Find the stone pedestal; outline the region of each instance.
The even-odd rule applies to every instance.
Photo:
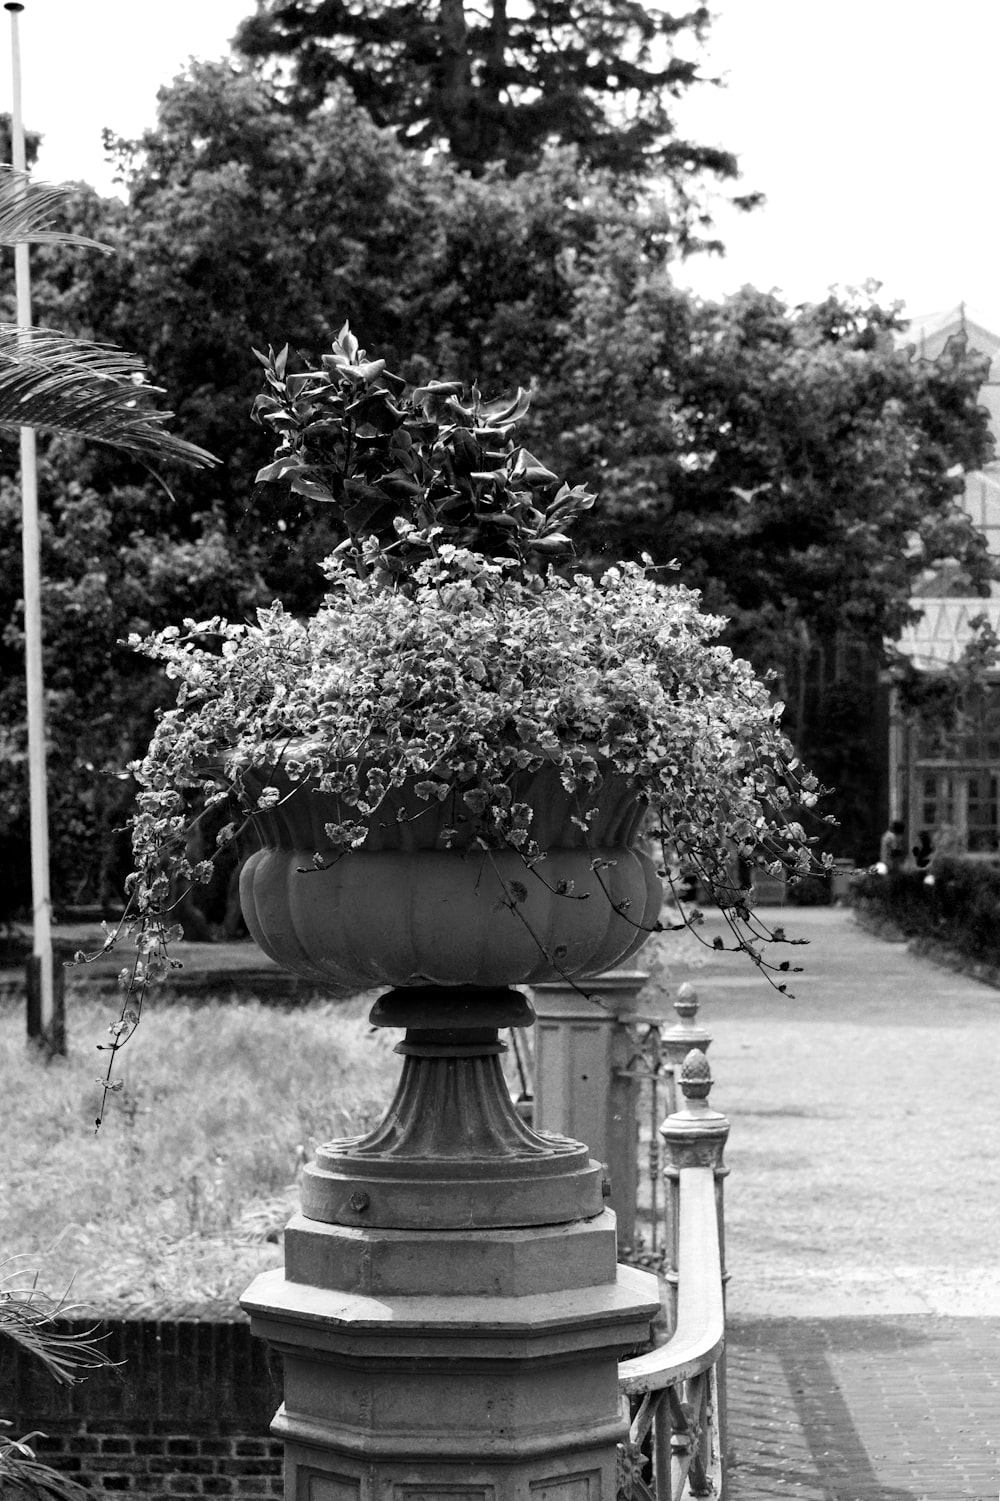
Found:
[[[581,986],[600,995],[600,1002],[587,1000],[570,984],[553,983],[536,986],[533,993],[537,1018],[534,1065],[534,1123],[539,1129],[564,1132],[586,1143],[594,1157],[605,1164],[610,1189],[609,1204],[616,1216],[622,1245],[634,1241],[638,1179],[638,1148],[637,1107],[640,1079],[624,1071],[635,1046],[627,1028],[637,1020],[638,993],[648,977],[643,971],[611,971]]]
[[[531,1011],[519,992],[428,989],[390,992],[373,1010],[373,1023],[407,1026],[400,1088],[383,1122],[369,1136],[330,1143],[307,1171],[302,1210],[286,1231],[285,1268],[258,1277],[242,1300],[255,1330],[284,1354],[285,1399],[273,1429],[286,1443],[286,1498],[290,1501],[615,1501],[617,1444],[625,1435],[617,1382],[618,1355],[645,1342],[659,1305],[656,1278],[615,1264],[615,1221],[603,1203],[601,1170],[578,1141],[534,1132],[517,1116],[502,1076],[497,1028],[525,1024]]]

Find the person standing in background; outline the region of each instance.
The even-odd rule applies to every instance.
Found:
[[[906,856],[905,836],[905,826],[901,820],[893,820],[880,840],[879,860],[890,874],[901,870]]]

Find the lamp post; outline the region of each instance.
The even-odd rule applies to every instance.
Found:
[[[20,461],[22,496],[22,540],[28,741],[33,950],[28,972],[28,1031],[52,1051],[64,1051],[64,1043],[56,1016],[51,929],[51,902],[49,882],[49,850],[41,602],[40,538],[35,429],[20,427]],[[26,189],[27,166],[22,113],[20,49],[18,18],[25,5],[11,0],[3,6],[10,15],[12,74],[12,163]],[[23,239],[15,245],[16,314],[19,328],[28,330],[32,323],[29,246]]]

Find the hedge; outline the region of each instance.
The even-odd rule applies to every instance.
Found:
[[[860,911],[895,927],[907,938],[930,939],[972,961],[1000,967],[1000,860],[958,856],[937,858],[929,871],[914,869],[886,875],[867,873],[854,881],[851,898]]]

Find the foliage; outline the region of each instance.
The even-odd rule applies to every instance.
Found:
[[[779,729],[780,712],[747,664],[713,641],[725,622],[701,614],[692,591],[653,580],[648,562],[564,578],[544,561],[552,545],[562,552],[569,540],[551,530],[590,504],[588,493],[568,487],[513,442],[511,431],[525,397],[489,404],[449,382],[424,382],[409,391],[362,350],[346,325],[320,367],[289,375],[283,357],[269,356],[258,418],[281,433],[276,459],[258,478],[293,486],[329,507],[346,538],[322,564],[330,589],[318,609],[303,621],[274,603],[251,625],[194,619],[129,644],[160,661],[179,686],[176,707],[163,715],[136,774],[140,789],[132,836],[136,859],[125,926],[134,936],[137,957],[121,974],[126,998],[110,1044],[108,1087],[116,1053],[137,1025],[146,987],[169,974],[177,878],[193,883],[212,879],[215,855],[191,860],[190,829],[203,810],[229,805],[230,819],[215,841],[224,849],[258,813],[273,808],[306,777],[337,797],[340,810],[314,860],[321,867],[365,845],[377,817],[411,817],[398,802],[404,790],[426,804],[447,803],[450,817],[438,836],[444,848],[518,851],[529,871],[546,855],[532,839],[531,808],[516,798],[517,775],[553,763],[582,811],[576,821],[586,835],[585,794],[612,773],[625,778],[667,848],[695,868],[732,920],[738,943],[760,965],[762,938],[728,872],[734,852],[746,861],[805,875],[812,867],[809,841],[792,808],[817,802],[817,780],[803,771]],[[510,888],[512,911],[524,898]]]
[[[536,168],[547,145],[573,145],[587,165],[609,169],[619,176],[653,176],[673,187],[682,234],[689,234],[699,217],[698,183],[707,174],[723,180],[737,176],[733,154],[677,137],[673,102],[704,79],[688,52],[698,52],[711,18],[703,5],[678,13],[623,0],[582,0],[570,9],[556,0],[537,0],[511,10],[500,0],[481,11],[458,0],[374,1],[270,0],[240,26],[235,45],[246,57],[286,63],[278,74],[294,114],[302,119],[346,89],[377,125],[393,128],[400,143],[413,152],[445,148],[456,167],[477,174],[499,162],[513,175]]]
[[[991,966],[1000,966],[1000,861],[943,855],[934,857],[928,870],[913,869],[886,876],[868,873],[855,883],[854,900],[859,908],[898,927],[909,938],[931,938],[968,959]]]
[[[977,369],[966,356],[932,366],[888,349],[897,314],[860,295],[795,310],[752,290],[718,307],[699,304],[670,283],[669,262],[677,247],[670,207],[658,195],[583,164],[572,147],[552,150],[514,179],[500,165],[474,177],[404,146],[340,90],[302,117],[251,68],[195,63],[161,94],[158,125],[136,142],[117,142],[128,204],[72,188],[61,211],[66,229],[113,246],[114,256],[88,255],[57,243],[32,250],[39,319],[92,340],[145,350],[155,383],[170,390],[185,436],[229,461],[213,471],[162,465],[172,504],[138,463],[110,449],[60,443],[47,453],[42,498],[48,537],[67,557],[48,663],[72,650],[71,621],[86,622],[86,662],[59,718],[58,756],[102,722],[119,730],[120,747],[87,752],[74,773],[59,765],[60,824],[85,839],[121,820],[113,797],[96,799],[88,763],[118,777],[144,744],[157,691],[135,663],[116,687],[99,668],[97,622],[105,660],[121,661],[117,641],[188,616],[237,618],[279,596],[290,611],[315,610],[325,586],[316,562],[342,541],[332,508],[253,477],[271,456],[265,428],[245,421],[259,386],[247,351],[276,339],[317,369],[347,306],[390,365],[425,385],[443,369],[492,392],[531,389],[532,405],[519,424],[523,444],[603,498],[576,526],[582,564],[597,575],[621,557],[679,561],[711,611],[729,615],[726,641],[761,672],[775,668],[789,732],[820,778],[845,789],[843,852],[862,856],[866,790],[879,781],[872,748],[829,733],[820,660],[832,661],[845,731],[859,652],[870,652],[864,681],[876,680],[883,643],[907,619],[914,572],[953,551],[978,587],[990,571],[955,503],[954,465],[982,462],[986,427],[976,406]],[[118,582],[109,608],[86,613],[96,567],[71,575],[74,486],[97,497],[109,513],[107,539],[137,571],[135,587]],[[19,633],[14,533],[0,541],[12,565],[0,586],[0,618],[7,642],[0,726],[0,782],[19,799],[20,695],[10,683]],[[61,856],[52,877],[66,899],[95,898],[81,855]],[[137,559],[127,548],[131,534],[145,534]]]
[[[9,1259],[0,1264],[0,1340],[12,1343],[39,1361],[58,1382],[71,1385],[82,1380],[86,1371],[111,1364],[93,1334],[63,1333],[56,1322],[68,1312],[65,1300],[52,1300],[39,1290],[36,1278]],[[40,1461],[32,1445],[33,1433],[16,1440],[0,1432],[0,1493],[12,1501],[80,1501],[87,1494],[79,1484]],[[11,1426],[6,1420],[0,1420],[0,1429]]]
[[[205,592],[238,617],[254,598],[233,568],[227,538],[209,517],[193,540],[170,540],[163,530],[165,504],[133,488],[114,489],[103,497],[73,481],[60,483],[56,466],[45,456],[40,465],[40,493],[45,504],[41,523],[52,887],[56,906],[96,901],[119,910],[130,861],[124,826],[133,798],[126,767],[149,739],[156,710],[167,702],[161,679],[121,644],[131,631],[147,632],[190,608],[192,592]],[[27,760],[23,625],[20,598],[20,501],[13,483],[0,479],[0,608],[7,623],[0,645],[0,724],[6,726],[0,759],[0,827],[10,841],[4,872],[11,886],[0,891],[0,913],[16,912],[28,884],[18,867],[27,852]]]
[[[407,392],[405,380],[386,372],[384,360],[367,361],[346,324],[319,369],[287,374],[287,350],[258,357],[266,370],[266,388],[254,403],[253,418],[281,439],[275,460],[257,473],[258,482],[285,482],[293,493],[332,506],[348,536],[337,551],[360,561],[370,538],[380,543],[378,567],[386,582],[407,583],[417,561],[439,556],[442,544],[518,561],[522,575],[527,559],[570,552],[571,542],[561,529],[592,504],[595,497],[581,487],[570,488],[509,436],[530,405],[528,393],[519,388],[514,398],[485,402],[477,386],[466,397],[460,382],[432,380]]]
[[[509,800],[512,775],[554,760],[568,789],[580,791],[612,767],[626,776],[663,825],[664,834],[719,884],[734,839],[743,853],[758,860],[786,855],[808,869],[802,832],[766,814],[765,801],[787,808],[794,776],[767,692],[726,648],[710,644],[723,622],[700,615],[692,592],[654,582],[635,564],[611,570],[596,584],[585,574],[567,581],[551,573],[521,584],[502,563],[444,542],[412,570],[406,591],[366,552],[361,560],[373,570],[360,580],[340,559],[327,561],[331,592],[317,613],[302,623],[274,604],[251,626],[189,621],[183,636],[174,627],[137,646],[157,657],[180,685],[177,708],[163,715],[138,775],[140,812],[133,832],[141,871],[138,910],[160,917],[170,891],[162,872],[178,865],[177,838],[184,826],[182,789],[224,778],[242,818],[278,801],[273,782],[257,795],[247,771],[314,777],[345,804],[345,822],[326,829],[330,845],[318,852],[324,863],[366,842],[369,820],[392,803],[392,790],[415,780],[417,797],[453,803],[455,844],[514,845],[533,855],[527,809]],[[182,874],[197,880],[203,872],[180,857]],[[815,783],[805,776],[801,796],[815,802]]]
[[[572,364],[592,371],[592,406],[629,411],[620,382],[629,374],[638,394],[637,423],[612,424],[604,434],[595,420],[584,430],[590,449],[584,475],[600,465],[606,513],[596,520],[596,544],[628,554],[669,548],[711,602],[736,618],[737,640],[754,637],[777,667],[802,629],[815,640],[830,640],[839,630],[873,643],[894,639],[916,617],[910,599],[922,571],[944,557],[959,559],[973,588],[985,592],[996,567],[981,535],[958,503],[962,483],[956,467],[975,468],[991,455],[987,412],[977,404],[983,361],[954,348],[945,364],[917,360],[894,347],[890,334],[901,325],[897,310],[880,308],[869,296],[846,297],[790,310],[776,296],[747,289],[719,305],[691,303],[656,277],[625,285],[600,326],[580,321]],[[619,357],[608,358],[608,326],[629,313],[632,325]],[[629,501],[636,482],[641,486],[638,509]]]
[[[0,324],[0,429],[27,426],[80,435],[152,459],[167,456],[204,467],[217,463],[211,454],[163,430],[166,414],[155,411],[148,403],[149,391],[142,362],[136,357],[51,330],[33,330]],[[60,189],[33,185],[24,175],[4,167],[0,171],[0,245],[59,243],[101,249],[88,239],[50,228],[52,216],[62,197]]]
[[[619,243],[616,259],[585,271],[559,356],[559,378],[546,388],[544,421],[558,438],[555,457],[602,491],[602,509],[581,519],[581,548],[596,559],[649,552],[659,563],[676,557],[690,582],[702,588],[707,606],[731,618],[727,640],[759,669],[777,672],[777,692],[788,704],[786,728],[816,773],[845,793],[838,851],[859,860],[877,839],[883,754],[869,731],[877,712],[880,670],[892,659],[886,647],[917,616],[911,601],[924,571],[947,557],[957,559],[969,591],[985,593],[997,570],[982,537],[959,502],[963,472],[987,461],[991,452],[987,413],[977,402],[983,362],[954,344],[943,361],[927,362],[896,346],[899,310],[879,306],[871,290],[789,310],[777,297],[747,289],[722,304],[700,304],[674,289],[663,269],[645,262],[634,245]],[[830,718],[836,707],[844,733],[831,737]]]

